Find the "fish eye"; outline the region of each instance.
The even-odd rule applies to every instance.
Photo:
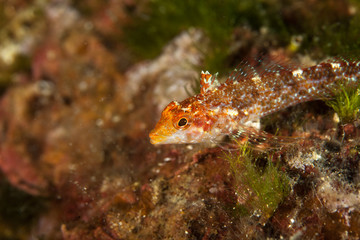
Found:
[[[177,123],[178,128],[179,127],[183,127],[187,125],[188,123],[188,122],[187,118],[183,117],[182,118],[181,117]]]
[[[187,116],[189,115],[183,115],[181,116],[176,117],[178,118],[173,119],[173,125],[176,129],[180,130],[184,130],[191,126],[191,119]]]

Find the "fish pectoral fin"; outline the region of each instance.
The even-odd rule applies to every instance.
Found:
[[[260,117],[258,117],[252,120],[250,120],[244,123],[245,126],[255,128],[253,129],[260,130]]]
[[[275,149],[280,148],[286,145],[293,144],[297,142],[303,138],[298,137],[284,136],[277,136],[255,128],[254,127],[242,126],[237,132],[232,135],[232,138],[239,144],[249,143],[252,148],[263,151],[266,150]]]

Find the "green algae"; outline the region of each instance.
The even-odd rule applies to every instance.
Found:
[[[185,86],[185,90],[189,97],[192,96],[196,95],[200,93],[201,86],[200,82],[200,78],[198,79],[194,78],[192,82],[191,81],[190,86]]]
[[[234,178],[234,182],[237,196],[238,196],[238,204],[235,208],[236,211],[239,211],[238,215],[242,216],[251,213],[261,216],[262,222],[265,222],[274,212],[278,206],[289,193],[290,189],[289,180],[286,174],[280,170],[278,165],[274,165],[271,160],[271,155],[267,156],[267,162],[265,166],[261,167],[257,166],[256,162],[258,159],[254,157],[253,150],[246,144],[239,145],[239,154],[227,154],[225,157],[229,163],[232,174]]]
[[[314,55],[327,56],[336,56],[340,54],[346,57],[358,56],[360,52],[360,40],[358,36],[360,35],[360,15],[355,15],[354,17],[330,24],[321,25],[314,27],[306,32],[306,36],[304,41],[301,47],[301,52],[308,52],[312,51]]]
[[[232,40],[232,33],[235,27],[240,26],[250,26],[254,29],[259,29],[265,26],[274,26],[284,30],[284,25],[278,13],[279,6],[276,4],[269,4],[264,1],[254,1],[250,0],[242,1],[231,0],[224,2],[215,0],[205,1],[196,1],[186,0],[177,2],[160,0],[151,0],[147,6],[146,10],[133,16],[134,20],[132,24],[125,28],[125,40],[130,48],[139,56],[147,58],[153,58],[159,54],[163,46],[182,31],[193,27],[201,29],[210,40],[209,50],[205,54],[206,58],[204,64],[209,71],[216,72],[220,70],[224,70],[230,51],[230,44]],[[286,39],[286,36],[280,39]]]
[[[158,55],[167,43],[181,32],[190,28],[197,28],[202,30],[209,39],[207,50],[204,54],[204,67],[211,72],[222,72],[232,69],[230,65],[237,61],[236,56],[241,53],[235,53],[237,44],[242,44],[242,48],[247,48],[242,41],[246,41],[246,37],[237,43],[234,34],[237,28],[248,28],[252,31],[266,34],[260,34],[260,38],[263,43],[274,47],[279,46],[287,47],[292,52],[310,53],[315,56],[320,57],[332,55],[337,55],[348,52],[360,52],[359,35],[360,26],[359,15],[353,14],[349,10],[355,3],[340,2],[334,5],[330,1],[312,2],[310,7],[313,11],[308,11],[309,6],[305,3],[295,3],[291,1],[282,1],[246,0],[242,1],[230,0],[225,2],[216,0],[202,1],[196,1],[186,0],[178,2],[159,0],[152,0],[140,6],[139,9],[128,13],[132,19],[132,23],[124,27],[124,40],[137,57],[144,58],[153,58]],[[294,45],[294,39],[302,39],[298,42]]]
[[[340,87],[340,92],[337,93],[333,99],[325,101],[328,106],[332,107],[339,117],[341,122],[344,123],[350,123],[357,119],[358,115],[359,115],[360,103],[360,88],[347,87],[342,85]]]

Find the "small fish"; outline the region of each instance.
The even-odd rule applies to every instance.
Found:
[[[330,97],[335,93],[335,89],[341,84],[348,86],[357,86],[360,75],[360,61],[353,61],[341,59],[335,59],[311,67],[292,69],[282,69],[271,71],[265,71],[259,75],[251,66],[250,71],[244,70],[235,70],[224,83],[220,84],[216,77],[207,72],[201,74],[201,91],[198,95],[188,98],[181,102],[172,101],[163,111],[159,121],[149,135],[152,144],[173,144],[186,143],[217,142],[226,135],[237,136],[244,136],[250,139],[256,139],[257,142],[266,141],[266,134],[259,134],[259,119],[274,112],[302,102]]]

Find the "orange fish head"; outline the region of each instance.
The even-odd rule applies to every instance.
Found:
[[[181,104],[177,102],[173,101],[162,111],[161,117],[159,121],[149,135],[151,144],[156,144],[195,143],[202,142],[210,137],[211,138],[210,130],[212,124],[212,120],[207,117],[201,109],[197,108],[191,107],[191,104]]]

